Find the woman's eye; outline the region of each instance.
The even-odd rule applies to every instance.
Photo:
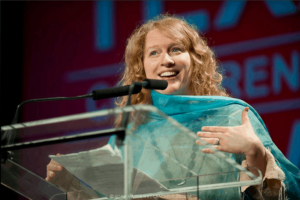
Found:
[[[174,52],[178,52],[182,50],[179,48],[175,48],[171,50]]]
[[[154,55],[158,54],[157,53],[157,51],[154,51],[150,53],[151,56]]]

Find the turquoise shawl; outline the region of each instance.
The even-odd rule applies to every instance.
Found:
[[[153,113],[148,113],[148,122],[140,125],[133,130],[133,135],[130,136],[133,155],[133,166],[143,171],[152,177],[158,180],[168,188],[178,188],[182,187],[195,186],[198,181],[194,178],[194,174],[201,175],[198,184],[207,184],[233,182],[239,180],[239,174],[236,169],[223,160],[214,155],[201,153],[202,146],[195,144],[195,137],[188,136],[175,128],[165,120],[159,116]],[[246,107],[250,108],[248,114],[251,123],[255,132],[262,142],[265,147],[269,148],[279,166],[285,174],[286,178],[284,181],[286,187],[288,199],[300,199],[300,192],[299,188],[300,182],[299,169],[288,160],[285,157],[273,142],[263,121],[257,112],[248,104],[241,100],[233,98],[217,96],[188,96],[166,95],[151,91],[151,95],[154,106],[186,127],[194,132],[200,131],[203,126],[236,126],[241,124],[241,118],[242,110]],[[235,188],[231,188],[198,192],[201,199],[241,199],[242,197],[239,186]],[[240,155],[225,153],[240,165],[245,156]],[[112,147],[115,148],[115,136],[112,136],[109,141]],[[124,155],[123,147],[120,152]],[[204,176],[208,174],[214,174],[216,175]],[[196,195],[194,192],[190,194]]]

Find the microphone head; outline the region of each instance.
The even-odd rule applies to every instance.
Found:
[[[143,87],[147,89],[163,90],[165,90],[168,86],[168,82],[164,80],[148,79],[144,79],[143,82],[144,83],[146,84],[143,84]]]

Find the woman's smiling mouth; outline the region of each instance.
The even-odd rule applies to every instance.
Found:
[[[169,78],[177,76],[179,73],[180,72],[172,71],[167,71],[169,72],[164,72],[159,75],[160,77],[165,78]]]

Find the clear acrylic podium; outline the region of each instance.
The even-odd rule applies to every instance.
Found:
[[[172,118],[164,114],[155,107],[148,105],[136,105],[126,107],[79,114],[11,125],[1,127],[1,136],[6,138],[5,144],[2,140],[1,149],[1,164],[1,184],[29,199],[49,199],[53,200],[72,199],[140,199],[154,197],[161,199],[174,199],[178,198],[191,199],[215,199],[219,194],[238,195],[241,186],[256,185],[261,183],[262,177],[258,169],[257,177],[239,164],[242,155],[233,155],[217,151],[213,154],[207,154],[200,152],[204,148],[214,148],[201,140],[204,145],[197,145],[195,140],[200,140],[195,132],[201,130],[196,124],[203,126],[212,126],[208,122],[200,120],[194,123],[181,124]],[[49,155],[55,155],[59,152],[63,155],[59,159],[66,164],[64,173],[56,176],[61,178],[55,183],[51,183],[45,180],[46,176],[46,167],[50,161]],[[125,113],[130,112],[130,119],[126,130],[113,127],[114,118]],[[109,138],[116,134],[126,134],[125,140],[122,145],[116,144],[115,135],[110,141],[110,151],[102,151]],[[240,173],[246,174],[250,178],[245,181],[240,180]],[[105,155],[101,156],[103,152],[113,152]],[[227,126],[225,122],[218,125]],[[77,159],[72,160],[72,156]]]

